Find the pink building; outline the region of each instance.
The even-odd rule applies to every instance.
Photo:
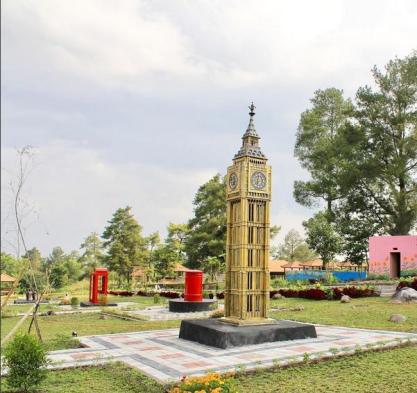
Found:
[[[396,278],[400,276],[401,271],[415,269],[417,269],[417,236],[375,236],[369,238],[369,273],[388,274],[391,278]]]

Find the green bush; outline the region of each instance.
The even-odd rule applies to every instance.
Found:
[[[158,294],[156,294],[153,296],[154,304],[159,304],[160,302],[160,295]]]
[[[369,280],[381,280],[385,281],[386,280],[390,280],[390,278],[388,274],[383,274],[371,273],[367,273],[367,275],[366,279]]]
[[[12,388],[18,389],[23,392],[28,392],[35,389],[42,381],[46,376],[46,367],[48,363],[45,349],[39,341],[33,336],[26,334],[17,334],[6,346],[3,353],[4,357],[4,364],[8,369],[7,384]]]
[[[289,283],[285,278],[276,278],[272,280],[272,285],[270,285],[274,288],[285,288],[289,287],[290,284]]]
[[[72,307],[75,307],[79,306],[80,302],[78,298],[76,297],[72,297],[70,301],[70,303]]]
[[[333,285],[337,283],[338,281],[335,276],[331,273],[330,272],[326,272],[323,282],[328,285]]]
[[[412,269],[408,270],[404,270],[400,272],[400,277],[406,278],[413,277],[417,277],[417,269]]]

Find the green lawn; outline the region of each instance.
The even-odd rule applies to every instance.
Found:
[[[109,295],[106,300],[110,303],[117,303],[128,302],[135,303],[126,307],[133,309],[142,309],[151,306],[155,306],[153,297],[133,296],[129,297],[123,296],[115,296]],[[25,312],[33,306],[30,304],[12,305],[8,305],[6,309],[6,314],[15,313],[21,313]],[[40,306],[40,312],[45,312],[50,310],[55,311],[62,311],[58,304],[54,303],[48,304],[42,303]],[[164,305],[168,303],[168,299],[160,297],[159,301],[161,302],[156,305]],[[79,297],[79,301],[88,301],[88,293]]]
[[[58,336],[70,338],[72,331],[76,330],[79,336],[88,335],[138,331],[179,327],[180,321],[128,321],[113,317],[109,317],[106,319],[100,319],[100,313],[85,313],[83,314],[75,314],[48,316],[41,316],[38,318],[41,331],[43,338],[47,343],[49,349],[61,349],[63,343],[59,342],[54,342]],[[3,338],[17,322],[19,318],[14,317],[12,318],[5,318],[1,320],[1,337]],[[29,319],[21,326],[21,331],[27,331],[29,324]]]
[[[389,304],[389,298],[381,297],[369,297],[371,298],[352,299],[350,303],[343,304],[338,301],[330,301],[324,300],[320,301],[295,298],[288,298],[271,301],[271,308],[293,308],[298,305],[302,305],[305,309],[301,311],[288,311],[270,312],[271,317],[279,319],[288,319],[314,323],[334,325],[350,327],[376,329],[403,331],[410,332],[417,332],[417,303],[403,304]],[[389,317],[393,314],[404,314],[408,319],[403,323],[394,323],[389,321]]]
[[[388,298],[374,298],[353,299],[349,304],[342,304],[338,301],[319,301],[289,298],[271,301],[271,308],[291,309],[298,305],[302,305],[305,309],[301,311],[272,311],[271,316],[278,319],[289,319],[307,322],[353,327],[413,332],[417,332],[417,304],[390,304]],[[73,330],[77,331],[79,336],[86,335],[127,332],[178,327],[180,321],[127,321],[112,317],[102,320],[97,312],[87,314],[61,315],[39,317],[40,327],[45,340],[50,342],[49,348],[59,349],[64,345],[57,342],[52,342],[58,335],[70,337]],[[114,301],[135,301],[134,307],[142,308],[153,305],[153,298],[133,296],[135,297],[114,297]],[[1,336],[4,337],[17,322],[18,318],[2,318],[1,323]],[[404,314],[407,318],[406,322],[398,324],[388,321],[390,315],[396,313]],[[28,320],[22,325],[22,331],[28,328]]]
[[[254,374],[236,376],[235,381],[236,387],[239,393],[252,392],[266,393],[270,392],[283,393],[305,392],[372,393],[416,392],[417,382],[417,346],[412,346],[380,352],[369,352],[347,357],[310,364],[306,364],[283,369],[276,369],[265,371],[259,371]],[[49,372],[47,379],[41,387],[41,391],[47,393],[83,393],[87,392],[114,393],[163,393],[165,390],[163,386],[146,377],[137,371],[119,363],[115,363],[102,366],[62,370]],[[1,384],[2,391],[6,392],[6,378],[3,378]]]
[[[258,392],[267,393],[277,392],[287,393],[302,392],[327,393],[331,392],[346,393],[358,392],[369,393],[417,392],[417,346],[400,348],[379,352],[373,352],[356,355],[313,364],[309,364],[293,367],[259,372],[255,374],[238,377],[236,381],[240,393]]]

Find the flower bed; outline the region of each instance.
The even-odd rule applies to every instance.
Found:
[[[183,377],[180,385],[173,388],[169,390],[169,393],[230,393],[237,392],[234,388],[231,380],[223,379],[219,374],[215,373],[211,373],[200,377]]]
[[[352,298],[368,297],[377,295],[374,289],[370,287],[363,287],[349,286],[351,287],[335,288],[329,288],[326,290],[319,288],[295,289],[284,289],[274,290],[270,291],[270,299],[276,294],[280,294],[285,297],[300,298],[310,299],[315,300],[339,300],[343,295],[347,295]]]

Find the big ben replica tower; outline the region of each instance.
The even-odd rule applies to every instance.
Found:
[[[253,103],[249,106],[250,114],[249,124],[242,138],[242,145],[227,172],[227,230],[226,263],[225,316],[223,321],[237,325],[245,325],[271,323],[267,316],[269,301],[269,239],[271,187],[271,168],[267,163],[267,159],[260,149],[259,142],[260,138],[256,131],[254,123],[255,107]]]
[[[227,170],[227,231],[225,305],[225,317],[216,319],[185,319],[181,321],[179,338],[219,348],[224,348],[269,342],[311,338],[317,337],[314,325],[290,321],[268,319],[268,310],[270,289],[269,278],[269,240],[271,188],[271,169],[259,145],[260,138],[255,129],[254,121],[255,107],[252,102],[248,127],[242,138],[242,146],[233,159],[233,163]]]

